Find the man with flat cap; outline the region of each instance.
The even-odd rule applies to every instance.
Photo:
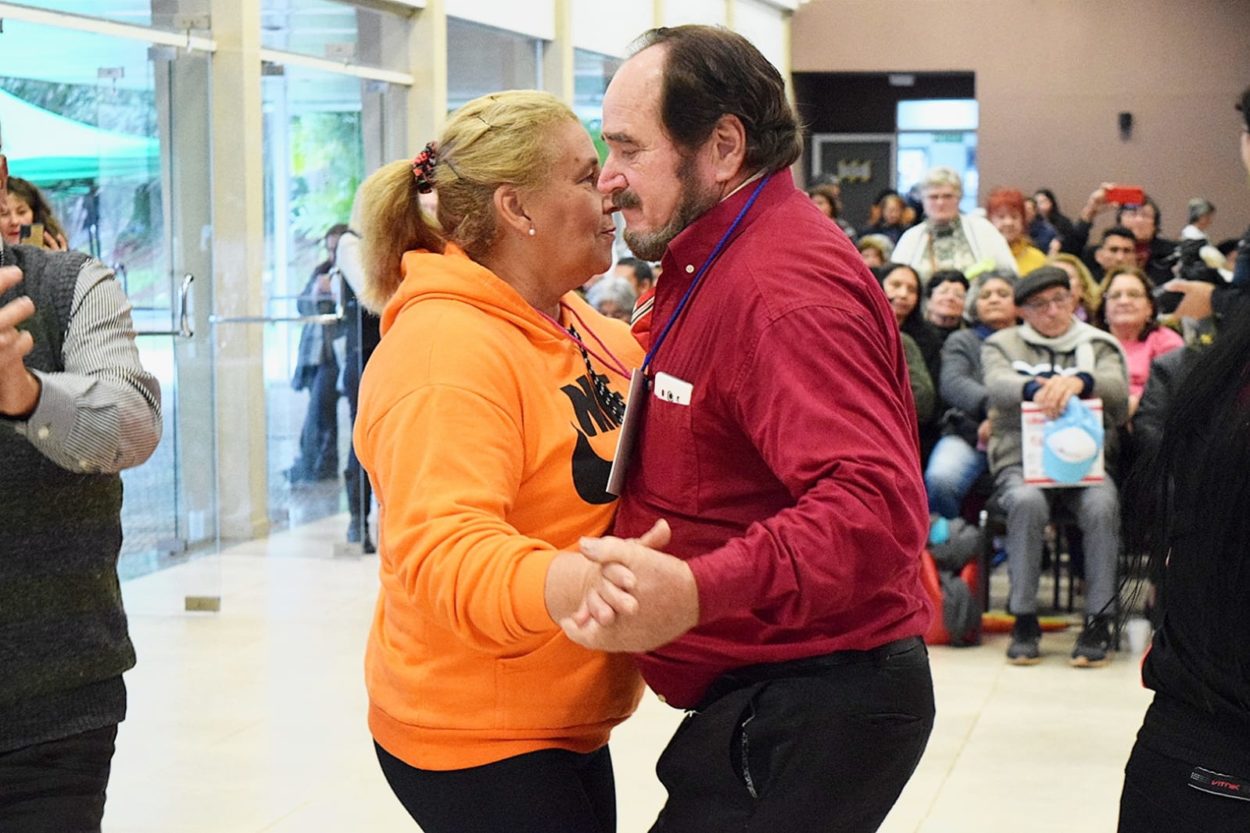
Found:
[[[1075,667],[1099,667],[1110,661],[1111,623],[1115,610],[1119,515],[1118,491],[1109,476],[1096,484],[1067,488],[1044,489],[1024,482],[1021,403],[1034,402],[1050,420],[1065,412],[1072,397],[1102,399],[1105,434],[1105,461],[1109,469],[1115,454],[1116,429],[1128,419],[1127,363],[1114,337],[1075,318],[1067,273],[1056,266],[1043,266],[1027,274],[1015,288],[1015,301],[1023,323],[991,335],[982,346],[982,359],[992,421],[987,460],[995,480],[995,497],[1007,514],[1007,550],[1011,583],[1009,609],[1017,617],[1007,655],[1012,664],[1031,665],[1040,661],[1037,595],[1041,570],[1043,536],[1053,506],[1063,505],[1075,516],[1085,543],[1086,619],[1070,660]]]

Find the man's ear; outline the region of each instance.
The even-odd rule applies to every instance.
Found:
[[[726,114],[719,119],[713,130],[709,142],[711,161],[717,183],[730,182],[741,173],[747,149],[747,140],[745,127],[736,115]]]
[[[493,202],[499,226],[503,230],[522,235],[528,235],[530,229],[533,225],[523,206],[521,192],[516,186],[505,184],[497,187],[493,196]]]

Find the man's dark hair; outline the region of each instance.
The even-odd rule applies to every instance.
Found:
[[[1241,112],[1247,131],[1250,131],[1250,87],[1247,87],[1241,96],[1240,100],[1236,106],[1236,109]]]
[[[774,171],[790,165],[801,155],[802,141],[797,118],[786,97],[784,80],[778,70],[743,36],[724,28],[699,25],[654,28],[635,40],[632,55],[657,45],[666,47],[664,79],[660,99],[660,114],[665,131],[678,147],[688,153],[705,144],[721,117],[735,115],[745,127],[747,145],[744,163],[746,169]]]
[[[635,276],[636,281],[640,284],[645,284],[649,285],[654,279],[654,274],[650,264],[647,261],[631,257],[625,257],[617,261],[617,266],[626,266],[632,268]]]
[[[945,283],[956,283],[962,285],[966,290],[970,287],[970,283],[964,273],[955,269],[942,269],[934,271],[926,285],[926,297],[931,297],[939,286]]]
[[[1100,245],[1105,243],[1108,238],[1113,236],[1126,238],[1130,240],[1136,240],[1135,236],[1131,230],[1122,225],[1113,225],[1105,230],[1102,234],[1100,240]]]

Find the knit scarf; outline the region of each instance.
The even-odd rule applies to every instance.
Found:
[[[1045,348],[1056,354],[1074,354],[1077,371],[1093,374],[1095,368],[1094,341],[1102,341],[1114,346],[1121,355],[1123,368],[1127,368],[1127,359],[1120,344],[1113,336],[1074,317],[1069,328],[1062,334],[1053,338],[1042,335],[1026,322],[1019,326],[1020,337],[1030,345]]]

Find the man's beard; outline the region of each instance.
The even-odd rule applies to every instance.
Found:
[[[676,174],[681,190],[679,201],[669,222],[661,228],[651,232],[632,232],[627,226],[623,236],[632,253],[637,257],[649,261],[659,261],[663,256],[669,244],[678,234],[719,201],[719,195],[711,188],[701,188],[696,181],[693,157],[684,157],[678,167]],[[618,208],[637,208],[642,203],[633,192],[626,190],[613,196],[613,203]]]

